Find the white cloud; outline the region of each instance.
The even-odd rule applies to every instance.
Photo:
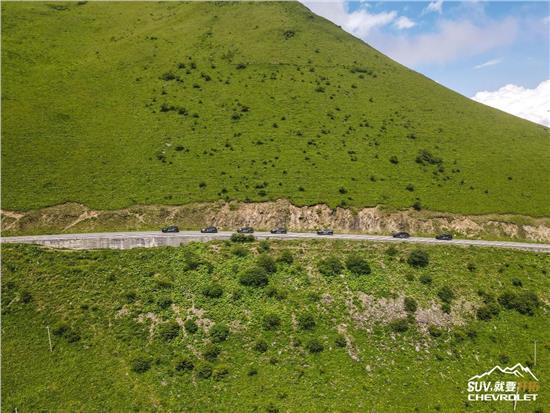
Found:
[[[474,66],[474,69],[479,69],[484,68],[490,66],[496,65],[500,63],[501,63],[502,59],[492,59],[481,64]]]
[[[404,29],[408,29],[413,27],[417,24],[406,16],[400,16],[394,23],[395,27],[396,27],[401,30]]]
[[[461,21],[443,20],[439,22],[435,32],[418,34],[413,36],[397,36],[376,32],[368,38],[369,42],[394,59],[405,65],[411,66],[423,64],[443,64],[463,57],[474,56],[488,51],[498,47],[510,44],[516,39],[518,32],[518,22],[513,18],[507,18],[497,22],[489,22],[480,27],[469,21]]]
[[[302,1],[310,10],[319,15],[326,18],[336,24],[341,26],[345,30],[354,35],[360,38],[365,38],[372,30],[386,25],[394,21],[397,16],[397,12],[392,11],[377,13],[369,13],[365,7],[354,11],[347,11],[345,0],[336,0],[331,2],[309,1]]]
[[[442,12],[442,10],[443,0],[437,0],[429,3],[429,4],[424,10],[424,12],[433,12],[441,14]]]
[[[504,86],[497,90],[492,92],[488,91],[477,92],[472,98],[473,100],[501,110],[517,116],[546,126],[550,126],[550,79],[541,82],[535,89],[527,89],[523,87],[511,84]]]

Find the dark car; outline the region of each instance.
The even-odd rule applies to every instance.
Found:
[[[288,229],[280,227],[279,228],[275,228],[270,231],[272,235],[273,234],[286,234]]]
[[[242,227],[238,229],[237,230],[238,233],[250,234],[254,232],[254,231],[253,227],[248,227]]]
[[[322,229],[317,231],[317,235],[333,235],[333,230],[329,229]]]
[[[448,241],[453,239],[453,237],[452,235],[447,233],[442,233],[444,234],[440,234],[435,237],[438,240],[444,240]]]
[[[170,226],[163,228],[160,230],[164,233],[175,233],[179,232],[179,228],[176,226]]]
[[[218,231],[216,227],[211,226],[201,229],[201,233],[217,233]]]
[[[410,234],[406,232],[402,231],[398,232],[397,232],[392,235],[394,239],[395,238],[405,239],[410,237]]]

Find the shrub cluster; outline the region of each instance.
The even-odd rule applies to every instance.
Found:
[[[275,261],[272,257],[267,254],[263,253],[264,254],[259,255],[256,261],[258,267],[263,269],[268,273],[274,273],[278,270],[277,269]]]
[[[169,321],[159,325],[158,332],[159,336],[163,339],[168,341],[173,339],[177,337],[179,333],[180,329],[180,328],[179,324],[175,321]]]
[[[271,313],[273,314],[268,314],[264,316],[263,323],[262,322],[264,330],[274,330],[278,329],[281,323],[280,317],[276,314]]]
[[[218,284],[211,284],[203,289],[202,294],[203,292],[203,295],[209,298],[220,298],[223,294],[223,288]]]
[[[277,262],[280,263],[290,265],[293,263],[294,259],[293,255],[292,254],[289,250],[283,250],[277,259]]]
[[[356,255],[350,255],[346,261],[346,267],[352,274],[357,275],[367,275],[371,273],[371,269],[369,263],[363,258]]]
[[[429,258],[428,254],[424,250],[416,249],[412,251],[411,252],[407,260],[407,263],[412,266],[418,268],[423,267],[427,267],[429,264]]]
[[[227,326],[220,324],[215,324],[210,330],[210,335],[212,342],[217,343],[225,341],[228,338],[229,334],[229,330]]]
[[[196,322],[195,321],[191,319],[187,319],[184,323],[184,327],[187,332],[191,334],[193,334],[198,331],[198,326]]]
[[[230,238],[231,242],[237,243],[241,243],[254,242],[256,238],[252,235],[245,234],[241,233],[233,233]]]
[[[298,324],[301,330],[312,330],[315,328],[316,324],[314,317],[310,314],[303,314],[298,317]]]
[[[240,275],[239,282],[243,285],[253,287],[265,287],[269,281],[266,270],[264,268],[257,266],[251,268],[246,270]]]
[[[540,303],[538,296],[531,291],[517,293],[513,292],[505,292],[498,298],[498,302],[506,309],[511,309],[515,310],[521,314],[530,315],[530,316],[534,315],[535,310],[539,307]]]
[[[325,276],[334,276],[338,275],[343,271],[343,267],[339,259],[333,256],[321,260],[318,264],[318,269],[321,274]]]

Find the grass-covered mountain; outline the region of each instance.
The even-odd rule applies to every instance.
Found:
[[[514,213],[536,216],[550,216],[550,138],[545,128],[475,103],[400,65],[295,2],[132,3],[83,2],[67,3],[2,3],[2,208],[14,210],[32,209],[73,201],[98,209],[115,209],[137,204],[177,204],[224,199],[261,201],[286,198],[299,205],[323,203],[356,207],[374,205],[407,208],[414,204],[430,210],[464,213]]]
[[[413,253],[415,247],[356,242],[282,242],[235,244],[222,242],[145,250],[109,251],[59,251],[32,246],[3,246],[2,263],[2,411],[163,412],[320,412],[501,412],[514,410],[510,402],[467,402],[467,379],[497,366],[510,367],[518,363],[531,368],[541,384],[537,402],[519,402],[517,412],[539,412],[548,405],[550,364],[550,320],[548,316],[550,255],[513,251],[442,246],[425,248],[422,253]],[[50,353],[47,326],[51,331],[52,349]],[[538,347],[536,363],[533,354],[533,341]]]

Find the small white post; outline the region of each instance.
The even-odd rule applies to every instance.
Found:
[[[51,339],[50,331],[49,326],[45,327],[47,328],[49,343],[50,352],[53,352],[52,344]]]

